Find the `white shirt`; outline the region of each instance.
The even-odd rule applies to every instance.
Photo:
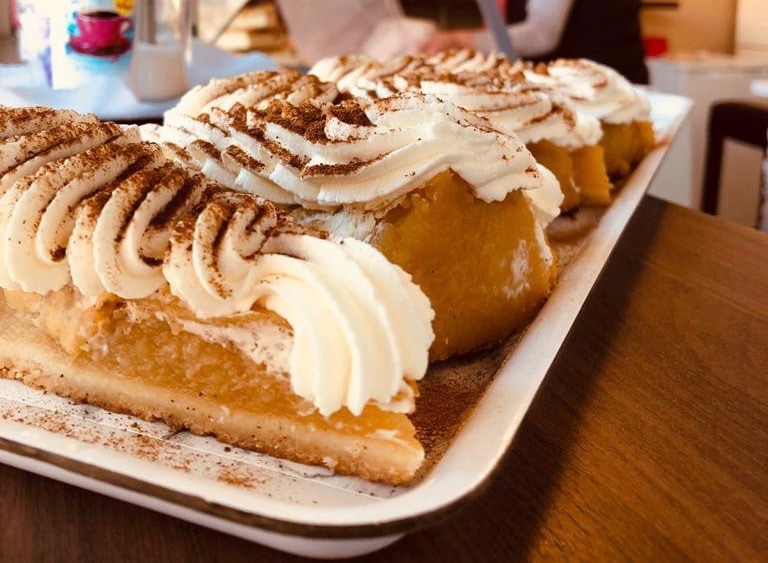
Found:
[[[573,0],[527,0],[527,17],[525,21],[507,27],[510,38],[515,49],[520,56],[527,57],[542,55],[553,51],[558,45],[573,4]],[[495,45],[493,39],[488,31],[484,30],[475,34],[474,39],[475,47],[480,50],[487,51],[495,51]]]
[[[380,60],[413,52],[418,45],[433,34],[435,27],[433,23],[404,17],[399,2],[394,0],[278,0],[278,6],[298,55],[309,64],[322,58],[342,54],[363,54]]]

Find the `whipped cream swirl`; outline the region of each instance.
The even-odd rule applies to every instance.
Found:
[[[645,121],[650,120],[650,104],[644,92],[634,86],[618,72],[606,66],[587,59],[560,59],[545,65],[525,65],[524,74],[529,81],[548,86],[568,96],[579,110],[607,123],[618,124],[627,123],[638,120]]]
[[[321,107],[306,103],[297,106],[275,99],[265,112],[236,106],[228,112],[213,108],[209,114],[196,119],[175,115],[167,120],[161,136],[171,142],[183,142],[182,135],[191,133],[216,146],[218,153],[198,163],[203,169],[220,156],[222,162],[236,177],[232,187],[259,195],[280,203],[297,203],[309,208],[333,209],[346,205],[367,209],[381,208],[423,185],[437,174],[450,168],[472,185],[478,198],[488,202],[502,200],[511,190],[522,189],[533,199],[544,190],[544,183],[552,181],[517,137],[497,130],[486,120],[437,97],[415,93],[406,93],[379,100],[351,100]]]
[[[3,140],[3,150],[0,154],[0,193],[5,192],[15,181],[32,173],[46,163],[75,154],[80,151],[97,145],[122,134],[121,127],[110,123],[100,124],[94,115],[79,116],[71,122],[47,126],[42,130],[9,137]]]
[[[439,72],[449,72],[455,74],[464,72],[471,73],[506,72],[513,64],[504,54],[492,52],[487,53],[469,48],[458,48],[442,51],[425,57],[426,63]]]
[[[0,106],[0,139],[15,136],[27,135],[57,126],[69,124],[86,120],[94,121],[95,117],[91,115],[81,115],[72,110],[59,110],[41,106],[21,108],[15,108]]]
[[[127,300],[147,297],[165,285],[162,266],[169,243],[172,229],[176,222],[197,203],[208,184],[200,175],[190,176],[181,168],[169,162],[155,162],[129,175],[113,186],[84,201],[77,209],[76,219],[67,250],[74,285],[85,295],[97,297],[110,292]]]
[[[359,76],[368,72],[370,66],[376,65],[377,61],[364,55],[342,55],[344,56],[331,57],[317,61],[311,68],[308,73],[309,76],[315,76],[327,83],[335,83],[341,92],[348,92],[357,95],[354,90],[357,86]],[[364,91],[361,97],[367,97],[368,92]]]
[[[597,144],[602,136],[602,131],[598,120],[587,114],[576,110],[570,101],[553,91],[529,84],[511,82],[503,83],[488,77],[479,78],[465,73],[446,77],[421,80],[420,91],[450,100],[457,105],[487,118],[498,128],[514,133],[525,143],[547,140],[557,145],[575,148]]]
[[[0,182],[12,182],[0,198],[0,267],[0,287],[43,293],[63,287],[69,280],[69,269],[64,257],[66,245],[74,222],[74,211],[79,203],[119,175],[132,161],[133,150],[126,149],[126,145],[138,141],[138,134],[134,129],[123,135],[117,126],[97,123],[81,131],[82,124],[71,127],[82,135],[74,142],[70,139],[52,152],[78,153],[66,159],[50,160],[44,164],[40,154],[18,155],[22,163],[1,177]],[[0,142],[0,150],[8,149],[9,142]],[[18,169],[27,169],[27,175],[19,177]],[[56,131],[60,125],[46,131]]]
[[[202,317],[229,315],[250,309],[256,302],[285,318],[292,327],[294,339],[289,369],[293,391],[314,403],[322,414],[330,414],[345,405],[353,414],[359,414],[370,399],[384,403],[402,391],[404,373],[411,379],[419,379],[426,370],[426,350],[434,337],[430,326],[432,312],[427,299],[400,268],[391,264],[374,248],[357,240],[340,238],[327,240],[305,235],[284,216],[280,216],[270,204],[259,205],[249,195],[223,192],[211,198],[197,215],[179,223],[174,231],[169,257],[163,268],[172,292],[186,302]]]
[[[515,134],[526,143],[547,139],[557,145],[575,148],[597,144],[602,134],[599,122],[594,117],[578,111],[567,97],[545,86],[527,82],[522,72],[511,72],[511,62],[497,55],[487,55],[469,50],[462,50],[442,53],[432,56],[407,56],[382,62],[360,57],[342,57],[323,59],[309,71],[325,80],[336,80],[340,90],[360,97],[381,98],[408,91],[421,92],[439,97],[486,118],[497,128]]]
[[[211,320],[208,330],[199,328],[208,319],[248,315],[256,305],[286,318],[292,329],[288,370],[293,390],[327,416],[344,407],[358,415],[368,403],[399,410],[412,410],[414,393],[407,381],[420,379],[426,371],[429,348],[434,337],[431,326],[434,314],[426,297],[405,272],[367,244],[355,240],[331,237],[300,227],[271,204],[225,188],[163,157],[158,145],[140,142],[137,130],[93,122],[68,149],[76,153],[40,164],[41,149],[25,149],[20,140],[28,136],[35,147],[44,132],[62,136],[57,125],[0,139],[0,154],[14,165],[0,175],[0,182],[24,166],[31,171],[14,181],[0,198],[0,288],[46,294],[72,283],[81,294],[98,300],[113,295],[129,300],[146,298],[160,291],[171,291],[195,314],[196,333],[211,334],[214,341],[227,341],[228,333]],[[244,350],[260,349],[259,332],[239,333],[232,344]],[[283,342],[277,342],[277,356],[282,356]],[[72,128],[84,125],[75,119]],[[275,340],[275,330],[266,340]]]
[[[294,71],[257,71],[227,78],[215,79],[206,84],[194,87],[181,98],[176,106],[166,113],[171,117],[176,114],[195,116],[208,112],[214,107],[227,110],[237,103],[247,107],[264,109],[272,99],[281,99],[295,105],[308,101],[318,104],[333,102],[339,94],[335,84],[320,81],[316,76],[306,76]]]

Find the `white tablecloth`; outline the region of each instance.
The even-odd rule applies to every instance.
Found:
[[[27,65],[0,65],[0,104],[14,106],[42,105],[60,108],[70,108],[80,112],[91,112],[106,120],[119,120],[126,121],[160,117],[163,112],[176,104],[177,99],[153,103],[139,101],[125,83],[125,76],[100,76],[83,86],[71,89],[54,90],[46,86],[28,85],[35,72]],[[243,55],[233,55],[207,43],[195,42],[193,46],[191,67],[188,74],[190,86],[205,83],[213,78],[224,77],[249,71],[274,69],[278,66],[271,57],[258,53]]]

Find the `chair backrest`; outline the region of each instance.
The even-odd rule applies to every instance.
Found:
[[[720,196],[720,179],[722,168],[723,148],[725,139],[729,138],[758,147],[765,151],[768,147],[768,102],[749,100],[736,100],[714,103],[710,109],[708,127],[708,137],[701,208],[705,212],[716,215]],[[760,203],[756,212],[756,226],[768,231],[768,206],[766,202],[768,198],[768,183],[764,172],[760,195]],[[768,169],[767,164],[764,169]]]
[[[761,200],[758,218],[758,227],[763,231],[768,232],[768,150],[766,150],[765,156],[763,161],[761,195]],[[766,142],[768,145],[768,132],[766,132]]]

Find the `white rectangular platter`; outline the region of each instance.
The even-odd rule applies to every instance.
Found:
[[[299,465],[222,444],[213,439],[173,431],[159,423],[150,423],[46,394],[15,381],[0,379],[0,462],[66,482],[293,553],[319,557],[340,557],[362,554],[388,545],[410,530],[426,525],[464,501],[484,483],[511,443],[550,366],[617,241],[647,189],[691,103],[686,98],[651,93],[652,116],[661,144],[642,161],[563,273],[551,297],[524,334],[498,349],[432,368],[421,394],[427,397],[431,387],[442,386],[444,392],[461,379],[477,381],[471,408],[461,414],[450,435],[441,437],[440,447],[427,445],[429,466],[424,476],[411,487],[391,487],[333,474],[324,469]]]

